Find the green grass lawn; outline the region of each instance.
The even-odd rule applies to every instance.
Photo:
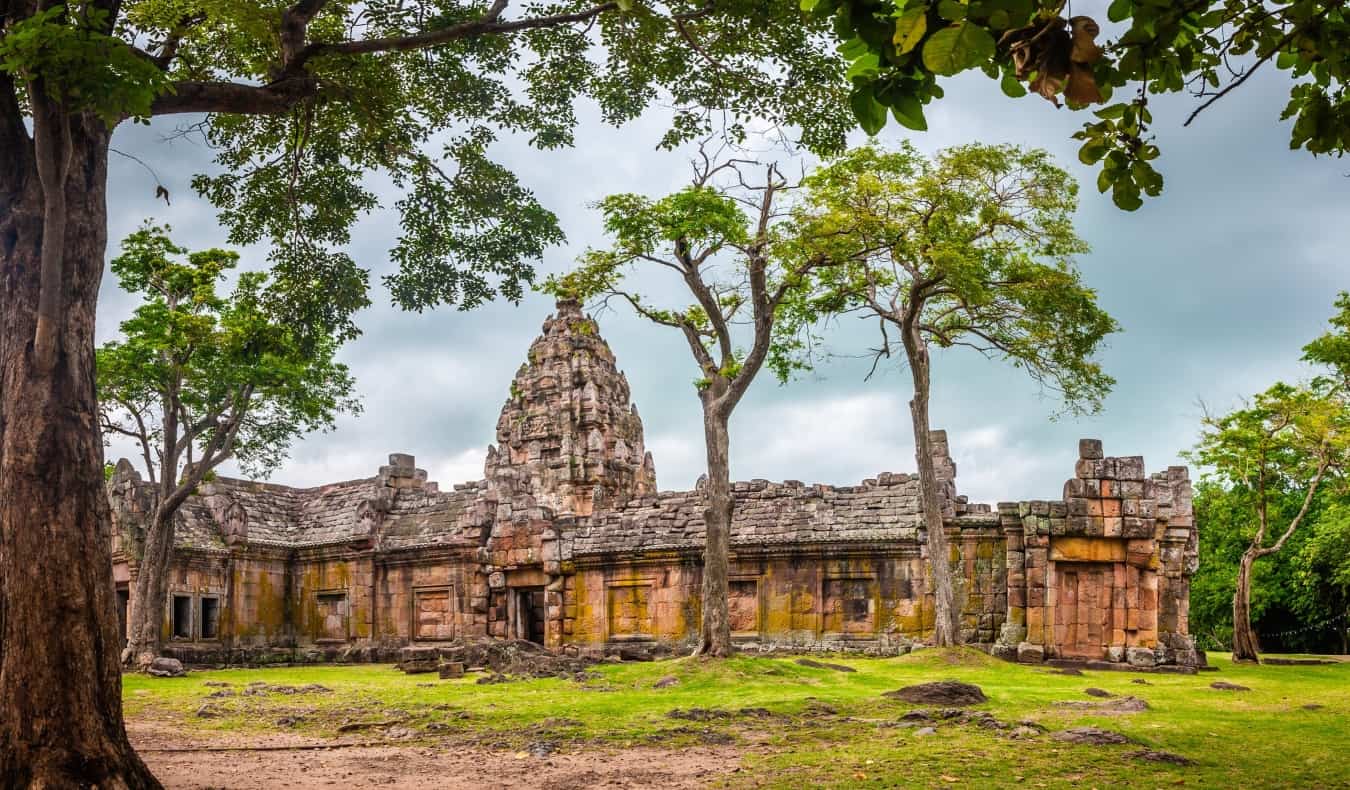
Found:
[[[127,675],[124,684],[127,717],[168,721],[192,734],[288,731],[333,738],[344,723],[391,722],[412,739],[469,738],[486,747],[519,750],[544,740],[566,750],[596,746],[735,744],[743,750],[744,769],[730,781],[751,786],[1084,787],[1350,787],[1350,662],[1329,666],[1235,666],[1216,653],[1209,658],[1222,671],[1191,676],[1087,671],[1082,677],[1053,674],[1045,668],[1004,663],[975,652],[926,650],[900,659],[829,659],[857,669],[852,673],[798,666],[792,658],[737,658],[722,662],[669,661],[596,666],[598,678],[582,683],[554,678],[478,686],[475,676],[442,682],[433,675],[405,675],[386,665],[327,666],[198,672],[174,680]],[[1029,718],[1052,730],[1090,724],[1129,735],[1138,745],[1077,746],[1041,737],[1015,741],[1006,732],[962,724],[940,724],[934,736],[896,726],[901,715],[917,706],[880,696],[905,684],[954,678],[979,685],[991,701],[978,707],[1009,723]],[[1082,692],[1087,686],[1146,699],[1149,711],[1110,716],[1052,706],[1056,700],[1093,700]],[[242,695],[253,681],[289,685],[322,684],[330,693]],[[1170,751],[1196,761],[1190,767],[1158,764],[1127,756],[1142,748]],[[702,722],[671,718],[666,713],[677,708],[715,709],[732,714]],[[212,698],[208,681],[225,682],[236,695]],[[1217,679],[1250,687],[1251,691],[1220,691],[1209,687]],[[379,727],[345,736],[379,740],[389,732]],[[668,674],[680,681],[662,690],[652,686]],[[203,704],[214,717],[197,716]]]

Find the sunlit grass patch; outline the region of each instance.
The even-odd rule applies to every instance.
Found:
[[[586,682],[548,678],[479,686],[475,676],[443,681],[432,675],[406,675],[387,665],[320,666],[199,672],[177,679],[125,677],[127,716],[169,720],[189,734],[294,732],[321,738],[466,738],[488,747],[518,749],[543,741],[562,749],[596,746],[734,744],[743,750],[745,768],[733,782],[769,786],[893,786],[1162,787],[1175,786],[1350,787],[1350,666],[1233,666],[1222,657],[1210,656],[1222,671],[1191,676],[1089,671],[1080,676],[1057,675],[1044,667],[1008,664],[972,651],[927,651],[892,659],[830,658],[855,672],[801,666],[792,658],[739,657],[719,662],[688,660],[597,665]],[[881,695],[905,685],[945,678],[978,684],[990,700],[978,707],[1005,723],[1034,722],[1050,730],[1092,725],[1126,734],[1138,745],[1093,747],[1060,743],[1044,735],[1015,741],[1006,730],[940,722],[931,736],[898,724],[900,716],[916,707]],[[1053,705],[1056,701],[1093,699],[1082,692],[1090,686],[1145,699],[1149,710],[1114,716]],[[1196,761],[1191,767],[1151,763],[1126,756],[1141,747],[1171,752]],[[243,694],[255,681],[274,686],[322,685],[328,692]],[[1250,687],[1251,691],[1221,691],[1209,687],[1217,678]],[[674,677],[675,683],[657,689],[658,680]]]

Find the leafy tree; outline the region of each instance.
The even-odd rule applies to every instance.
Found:
[[[1307,517],[1319,489],[1342,475],[1350,458],[1350,405],[1340,387],[1314,384],[1301,386],[1278,383],[1256,397],[1251,404],[1226,415],[1205,418],[1203,433],[1191,456],[1212,470],[1210,475],[1221,482],[1246,489],[1255,527],[1238,564],[1233,599],[1233,660],[1258,661],[1259,643],[1252,625],[1251,599],[1252,569],[1256,560],[1280,552]],[[1300,503],[1293,515],[1279,520],[1275,503],[1293,493]],[[1272,544],[1269,537],[1278,535]]]
[[[572,273],[547,279],[544,289],[560,297],[623,303],[646,320],[681,332],[700,374],[694,385],[702,408],[707,464],[701,631],[698,654],[724,658],[733,652],[728,605],[729,536],[734,507],[729,468],[729,418],[765,364],[783,381],[808,364],[805,344],[793,306],[812,285],[811,273],[826,262],[820,257],[803,257],[784,212],[783,197],[790,187],[775,164],[763,166],[763,182],[751,184],[744,173],[758,163],[734,159],[715,164],[705,156],[690,187],[656,200],[633,194],[611,195],[598,204],[614,244],[610,249],[588,251]],[[665,307],[633,289],[632,274],[665,269],[678,276],[678,292],[693,300],[687,307]],[[736,177],[729,188],[714,183],[720,173]]]
[[[159,653],[167,574],[173,550],[176,514],[185,501],[221,463],[233,458],[247,474],[265,476],[282,462],[291,443],[310,431],[331,429],[338,413],[360,411],[347,367],[334,361],[337,343],[324,337],[305,343],[290,318],[272,314],[264,307],[266,273],[244,272],[230,297],[217,296],[216,285],[238,261],[237,253],[216,249],[188,254],[169,239],[166,228],[146,227],[128,236],[111,268],[125,290],[142,295],[144,302],[121,327],[123,339],[105,344],[97,353],[97,385],[104,434],[128,436],[137,442],[149,481],[156,487],[155,509],[139,541],[141,552],[124,662],[144,667]]]
[[[1186,124],[1270,63],[1289,76],[1292,86],[1280,120],[1293,119],[1290,147],[1341,156],[1350,148],[1350,16],[1341,0],[1302,0],[1270,3],[1259,0],[1188,0],[1181,2],[1112,0],[1107,9],[1108,20],[1124,28],[1114,40],[1098,46],[1099,22],[1083,15],[1065,19],[1066,0],[801,0],[810,18],[832,21],[853,83],[851,102],[857,122],[871,135],[882,129],[889,114],[908,129],[925,129],[924,106],[945,94],[937,79],[977,68],[999,83],[1004,93],[1014,99],[1034,92],[1059,105],[1061,95],[1073,111],[1105,103],[1075,136],[1083,141],[1079,157],[1087,164],[1102,164],[1097,186],[1124,209],[1134,210],[1142,204],[1141,194],[1159,195],[1164,181],[1152,163],[1160,153],[1150,137],[1149,94],[1190,91],[1200,100]],[[1117,90],[1134,89],[1128,99],[1111,103]]]
[[[1303,593],[1301,613],[1312,626],[1325,619],[1327,628],[1318,630],[1318,637],[1328,632],[1336,634],[1339,652],[1350,655],[1350,502],[1342,501],[1334,504],[1311,523],[1310,536],[1299,554],[1298,586]]]
[[[1306,384],[1295,386],[1277,382],[1250,404],[1227,415],[1206,417],[1202,436],[1191,456],[1212,469],[1212,479],[1243,490],[1256,524],[1246,531],[1252,537],[1238,564],[1233,599],[1233,660],[1258,660],[1259,642],[1252,624],[1252,571],[1255,561],[1281,552],[1304,521],[1310,521],[1314,503],[1329,484],[1346,482],[1344,476],[1350,461],[1350,294],[1342,292],[1335,303],[1339,312],[1330,319],[1331,329],[1304,347],[1304,360],[1318,365],[1322,372]],[[1297,509],[1281,518],[1278,509],[1279,500],[1293,496],[1299,503]],[[1321,547],[1334,546],[1337,539],[1332,528],[1320,536]],[[1284,531],[1272,530],[1271,524],[1284,522]],[[1278,531],[1280,536],[1271,544],[1267,539]],[[1317,556],[1318,548],[1306,549]]]
[[[868,146],[850,151],[808,177],[801,226],[822,257],[849,264],[820,270],[830,292],[807,307],[817,314],[859,311],[879,318],[882,338],[875,361],[892,356],[892,332],[897,333],[913,380],[911,409],[935,597],[935,642],[945,646],[959,641],[959,615],[942,515],[945,492],[935,470],[929,421],[931,370],[930,346],[971,348],[988,357],[1003,358],[1061,396],[1071,410],[1096,411],[1114,382],[1093,359],[1104,338],[1118,328],[1116,322],[1097,306],[1095,292],[1083,284],[1072,257],[1088,250],[1074,232],[1071,216],[1076,206],[1076,184],[1044,151],[976,144],[947,149],[929,160],[907,144],[891,151]]]
[[[396,273],[387,280],[397,302],[415,310],[452,302],[466,308],[498,293],[514,299],[531,277],[530,263],[561,238],[555,217],[488,152],[498,133],[518,133],[544,149],[572,144],[577,99],[594,100],[610,123],[631,119],[657,99],[676,108],[667,146],[700,136],[715,117],[735,128],[751,116],[800,127],[806,145],[828,150],[844,137],[842,66],[822,22],[803,23],[793,0],[675,0],[646,4],[623,0],[541,0],[509,8],[509,0],[0,0],[0,289],[0,586],[0,692],[9,713],[0,720],[0,785],[156,786],[126,740],[121,717],[114,609],[94,384],[93,324],[106,244],[106,163],[112,132],[121,121],[187,115],[217,153],[217,174],[196,177],[193,188],[217,207],[232,243],[272,243],[271,281],[261,298],[286,307],[312,343],[354,335],[353,312],[367,303],[367,273],[343,252],[353,221],[377,205],[365,175],[380,173],[402,189]]]
[[[1233,630],[1233,594],[1243,553],[1249,547],[1252,535],[1253,492],[1242,485],[1229,486],[1211,477],[1201,480],[1195,490],[1196,523],[1199,530],[1199,554],[1202,560],[1191,582],[1189,615],[1190,631],[1206,649],[1231,650]],[[1318,651],[1326,647],[1322,634],[1304,630],[1310,625],[1325,618],[1325,603],[1319,600],[1327,576],[1313,569],[1307,558],[1308,545],[1327,517],[1329,492],[1316,496],[1305,519],[1308,527],[1294,532],[1283,550],[1252,567],[1250,613],[1253,630],[1278,640],[1279,650]],[[1288,491],[1272,496],[1269,505],[1271,522],[1284,524],[1294,517],[1301,504],[1300,491]]]

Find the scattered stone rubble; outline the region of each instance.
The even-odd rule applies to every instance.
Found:
[[[409,674],[438,672],[442,678],[462,677],[465,671],[486,670],[489,674],[477,682],[503,682],[507,679],[553,677],[583,680],[592,676],[586,670],[597,662],[593,659],[556,654],[537,644],[524,640],[495,640],[483,638],[474,640],[459,640],[443,646],[404,648],[400,653],[399,668]]]

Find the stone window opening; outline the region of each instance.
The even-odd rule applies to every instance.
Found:
[[[729,583],[728,607],[731,630],[734,636],[750,637],[759,635],[760,625],[759,582],[754,578],[733,578]]]
[[[317,641],[346,641],[348,637],[348,619],[349,613],[348,596],[345,591],[334,591],[316,593],[317,627],[315,637]]]
[[[200,615],[201,631],[200,638],[204,640],[215,640],[219,638],[219,615],[220,611],[219,598],[212,596],[203,596],[200,600]]]
[[[455,638],[457,631],[455,620],[456,603],[453,586],[438,586],[423,588],[413,588],[413,625],[412,632],[414,640],[442,641]]]
[[[192,597],[187,595],[172,595],[171,627],[172,639],[191,640],[193,636],[192,619]]]
[[[607,591],[606,612],[608,637],[610,641],[651,641],[654,637],[654,626],[651,612],[650,601],[654,585],[650,579],[609,584]]]
[[[875,578],[835,578],[825,580],[823,585],[824,617],[824,633],[845,637],[854,636],[861,637],[874,635],[876,628]]]

